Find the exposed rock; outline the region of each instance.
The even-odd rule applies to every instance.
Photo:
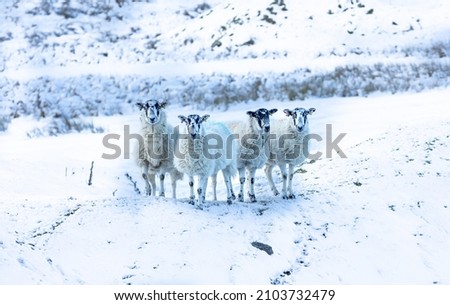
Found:
[[[273,254],[273,250],[272,247],[266,244],[259,242],[255,242],[257,241],[253,242],[252,241],[251,245],[256,248],[267,253],[268,255],[272,255]]]

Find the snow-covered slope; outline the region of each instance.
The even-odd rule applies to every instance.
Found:
[[[424,52],[433,43],[437,44],[434,56],[439,56],[439,43],[448,43],[448,31],[450,27],[446,0],[422,1],[351,0],[311,2],[306,0],[292,1],[275,0],[265,1],[254,0],[246,1],[231,0],[225,1],[176,1],[126,2],[121,8],[112,2],[108,5],[82,10],[88,5],[72,1],[70,14],[62,10],[62,1],[56,1],[52,9],[43,7],[42,1],[6,1],[2,6],[3,26],[0,34],[4,51],[3,66],[9,70],[25,66],[58,66],[105,63],[109,64],[146,63],[157,61],[197,62],[205,60],[259,58],[287,58],[302,62],[329,55],[340,56],[369,54],[383,56],[401,56]]]
[[[74,134],[48,138],[26,139],[20,120],[13,123],[10,130],[1,136],[0,163],[0,246],[1,250],[0,263],[1,283],[167,284],[257,284],[309,283],[386,284],[449,284],[450,267],[446,256],[450,249],[448,235],[450,163],[450,134],[448,89],[428,93],[366,98],[315,100],[304,102],[270,102],[270,107],[314,106],[318,109],[311,119],[311,130],[325,138],[325,124],[333,124],[333,139],[340,133],[348,133],[339,145],[348,158],[342,159],[333,151],[333,158],[322,158],[305,166],[296,176],[294,186],[299,199],[286,201],[275,197],[269,191],[262,171],[257,171],[256,188],[260,202],[226,204],[224,188],[220,188],[217,202],[208,201],[201,211],[188,204],[188,188],[186,178],[179,185],[179,199],[149,198],[136,193],[135,186],[142,191],[143,187],[139,171],[130,159],[104,160],[100,155],[112,152],[101,144],[104,134]],[[134,116],[99,118],[101,124],[122,136],[116,143],[122,146],[124,124],[132,124],[133,131],[138,117]],[[233,106],[228,112],[209,112],[212,119],[223,120],[245,117],[244,110],[259,107],[261,103]],[[193,111],[188,107],[178,108],[174,106],[169,111],[169,119],[176,124],[176,114]],[[272,247],[273,255],[252,247],[251,242],[261,242]],[[325,152],[324,142],[315,144],[315,149]],[[87,184],[93,160],[92,186]],[[281,180],[277,172],[276,183],[280,185]]]

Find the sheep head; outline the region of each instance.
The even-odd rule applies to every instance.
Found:
[[[282,110],[286,115],[287,116],[292,118],[293,120],[293,124],[295,128],[298,132],[302,132],[308,125],[308,115],[314,113],[316,109],[314,108],[307,109],[303,108],[296,108],[292,110],[286,109]]]
[[[146,122],[151,125],[154,125],[160,122],[161,118],[161,109],[164,109],[167,104],[166,102],[160,102],[156,100],[149,100],[143,103],[138,102],[136,104],[141,112],[143,112],[145,119]]]
[[[247,111],[247,115],[249,115],[255,122],[254,126],[258,131],[267,133],[270,132],[270,115],[271,115],[278,111],[278,109],[274,109],[268,110],[264,108],[261,108],[255,111]]]
[[[189,133],[192,139],[200,138],[200,137],[204,136],[204,129],[202,125],[210,116],[210,115],[199,116],[199,115],[194,114],[186,116],[180,115],[178,117],[181,121],[181,122],[186,124],[186,129],[188,134]]]

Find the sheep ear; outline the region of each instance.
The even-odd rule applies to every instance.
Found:
[[[271,115],[277,112],[278,110],[279,109],[274,109],[276,108],[269,110],[269,114]]]
[[[288,109],[284,109],[283,111],[286,115],[287,116],[291,116],[292,115],[292,111]]]
[[[204,122],[211,116],[209,115],[206,115],[202,116],[202,117],[200,121],[200,122]]]
[[[187,118],[184,116],[183,115],[179,115],[178,117],[181,121],[182,123],[186,123],[187,122]]]
[[[308,110],[308,114],[311,114],[315,112],[317,110],[315,108],[311,108]]]
[[[145,105],[139,102],[137,104],[136,102],[136,106],[140,109],[138,110],[141,110],[146,107],[145,106]]]
[[[167,103],[168,102],[160,102],[159,105],[160,108],[163,109],[166,107]]]
[[[254,117],[255,116],[255,112],[251,111],[247,111],[247,115],[252,116],[250,117]]]

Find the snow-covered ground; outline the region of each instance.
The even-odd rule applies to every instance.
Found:
[[[4,1],[0,6],[2,25],[0,32],[0,284],[395,284],[450,284],[450,264],[446,256],[450,251],[450,120],[449,41],[450,22],[447,1],[354,0],[342,1],[242,1],[234,0],[125,2],[121,8],[114,2],[71,1],[71,9],[64,8],[65,1],[29,1]],[[314,107],[318,110],[311,116],[311,130],[325,140],[314,144],[314,149],[326,153],[326,124],[332,124],[332,139],[345,132],[339,146],[348,158],[341,158],[336,154],[305,164],[294,179],[295,200],[283,200],[270,194],[262,169],[257,172],[256,187],[258,202],[227,205],[223,186],[219,189],[217,202],[212,202],[210,189],[202,211],[188,204],[187,178],[179,183],[178,200],[144,196],[140,172],[132,160],[125,158],[124,125],[130,125],[132,131],[138,131],[138,115],[133,102],[148,98],[169,99],[168,116],[172,124],[178,124],[177,114],[208,113],[217,121],[244,119],[246,111],[263,107],[281,109],[274,117],[283,118],[283,108]],[[104,136],[113,133],[120,135],[121,159],[107,160],[101,156],[112,152],[103,145]],[[252,246],[253,241],[269,245],[274,251],[271,255]],[[274,182],[282,183],[277,171]]]
[[[136,194],[132,182],[124,175],[129,174],[142,191],[143,187],[138,170],[130,159],[104,160],[100,155],[112,152],[101,145],[104,134],[73,134],[47,138],[29,139],[19,136],[22,122],[12,125],[10,131],[0,136],[2,147],[0,154],[2,196],[0,200],[1,233],[0,238],[1,253],[0,266],[2,283],[54,283],[121,284],[187,283],[194,284],[343,283],[362,284],[385,283],[412,284],[450,283],[450,265],[446,257],[450,250],[449,232],[450,130],[448,94],[450,90],[446,89],[426,93],[366,98],[315,100],[304,102],[267,102],[272,107],[314,106],[318,109],[311,119],[311,130],[325,137],[325,124],[333,124],[333,139],[340,133],[348,133],[339,145],[348,158],[342,159],[333,151],[333,158],[324,158],[303,166],[304,172],[297,174],[294,183],[298,199],[286,201],[275,197],[269,191],[262,171],[258,172],[256,182],[259,202],[226,204],[224,190],[219,191],[219,201],[207,203],[202,211],[187,204],[188,190],[186,178],[179,184],[178,200],[150,197]],[[102,124],[111,126],[110,131],[123,135],[123,124],[137,124],[137,114],[133,116],[101,118]],[[209,112],[214,119],[223,120],[245,116],[245,110],[260,106],[255,103],[233,108],[226,112]],[[251,246],[256,241],[271,245],[274,253],[270,255]],[[169,113],[171,120],[176,123],[176,114],[189,112],[189,108],[172,108]],[[87,185],[92,160],[94,161],[92,185]],[[324,151],[324,145],[316,145],[317,150]]]

